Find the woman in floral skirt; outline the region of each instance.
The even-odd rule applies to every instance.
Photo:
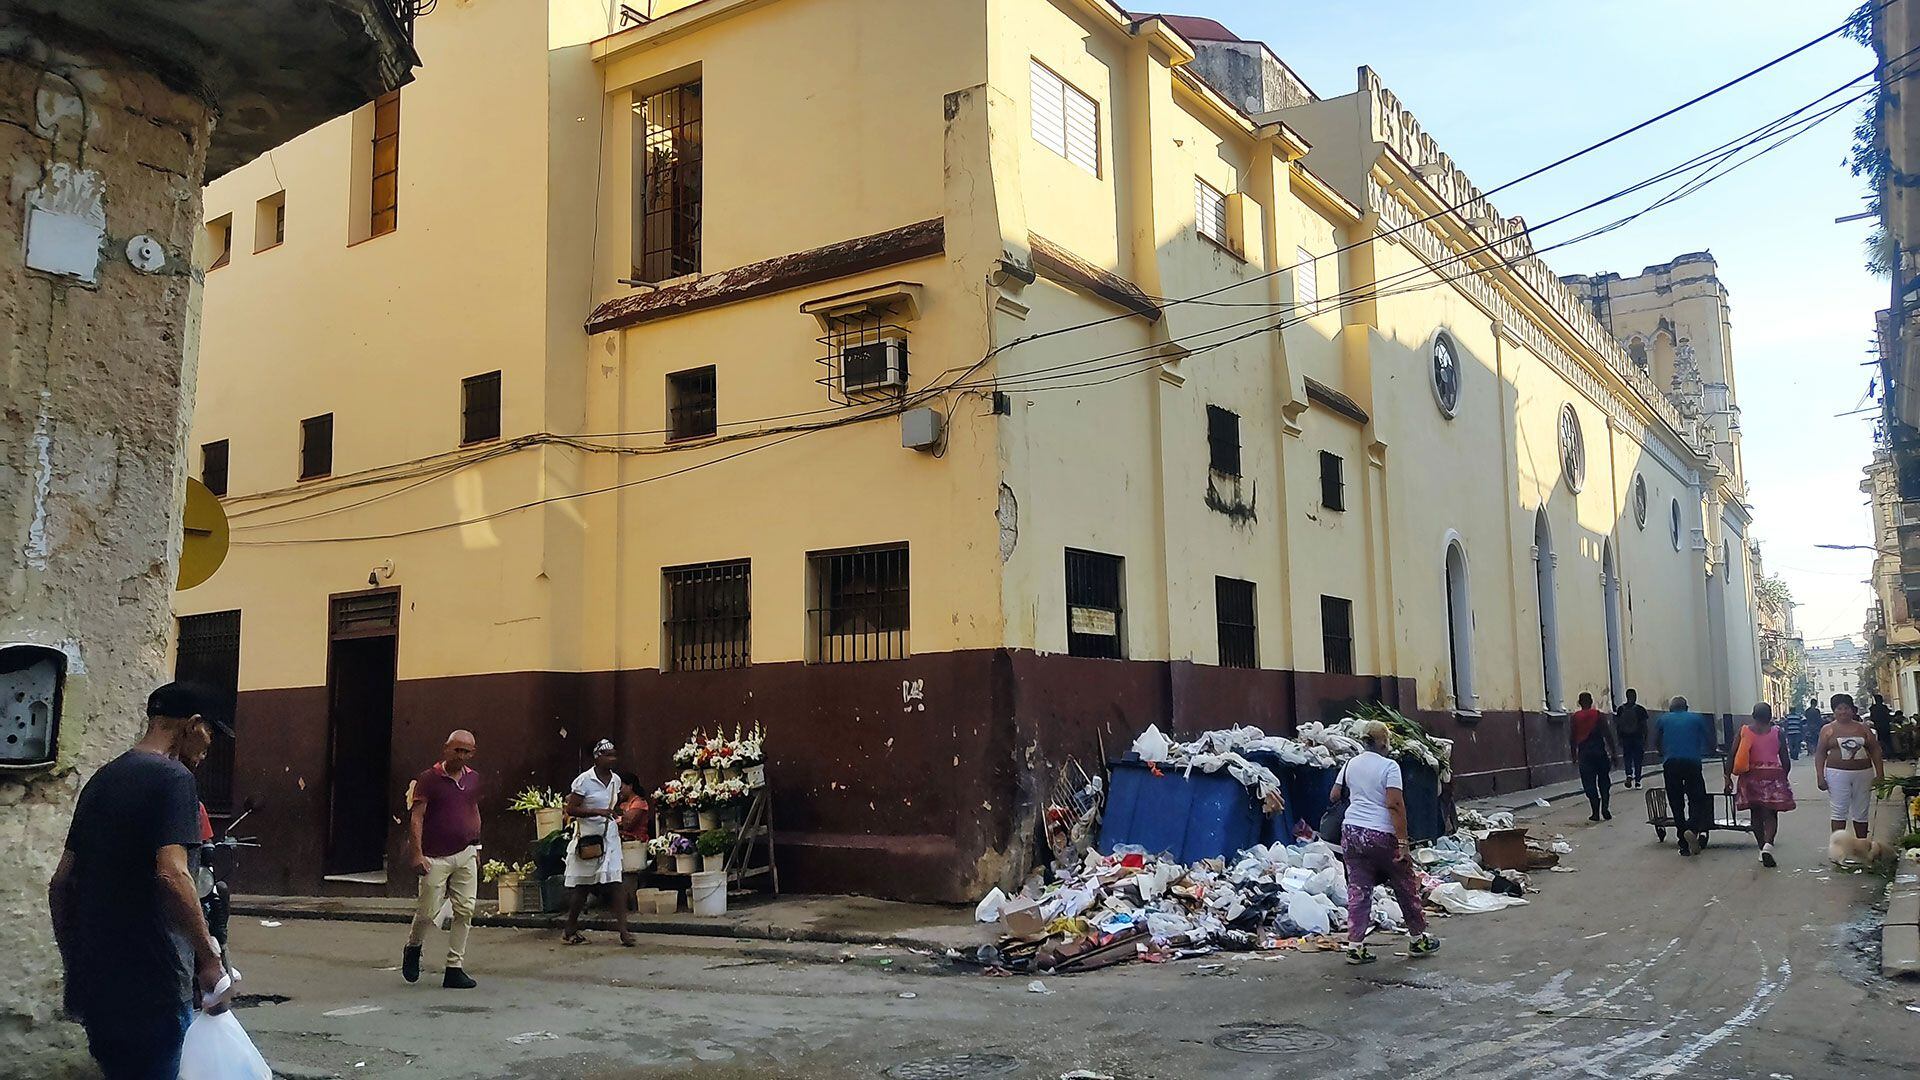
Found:
[[[1777,866],[1773,849],[1778,827],[1778,813],[1795,809],[1796,804],[1788,777],[1792,756],[1785,752],[1785,741],[1781,728],[1774,723],[1770,705],[1761,702],[1755,706],[1748,723],[1740,729],[1735,751],[1727,760],[1727,787],[1735,796],[1735,810],[1750,810],[1762,862],[1767,867]]]

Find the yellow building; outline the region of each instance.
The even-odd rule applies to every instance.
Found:
[[[960,900],[1019,873],[1043,796],[1063,762],[1119,753],[1148,722],[1184,732],[1245,721],[1278,730],[1381,697],[1457,740],[1461,792],[1512,789],[1567,774],[1564,715],[1581,690],[1609,703],[1625,685],[1729,714],[1756,694],[1744,540],[1726,532],[1737,495],[1690,424],[1365,68],[1356,92],[1321,100],[1266,50],[1204,20],[1132,17],[1103,0],[709,0],[657,3],[612,27],[598,2],[444,5],[418,23],[423,72],[396,100],[306,135],[209,189],[210,250],[232,254],[207,276],[196,444],[225,493],[236,545],[220,575],[180,597],[183,666],[230,677],[240,694],[233,801],[254,800],[270,846],[242,885],[292,891],[379,886],[400,836],[388,823],[400,790],[454,725],[475,729],[498,790],[562,779],[605,734],[650,785],[690,729],[759,721],[768,729],[783,877],[796,887]],[[488,845],[517,850],[525,824],[491,815]]]

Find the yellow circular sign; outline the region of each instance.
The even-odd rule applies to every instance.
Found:
[[[222,564],[229,547],[229,525],[219,500],[199,479],[188,478],[183,519],[184,536],[176,585],[177,590],[190,589],[208,580]]]

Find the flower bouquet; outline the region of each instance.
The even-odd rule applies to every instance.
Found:
[[[551,789],[542,789],[530,786],[517,794],[508,804],[509,811],[530,813],[534,816],[535,840],[546,837],[564,827],[564,796]]]
[[[694,873],[697,869],[696,845],[693,839],[683,834],[674,834],[667,838],[668,851],[674,859],[676,872],[686,874]]]
[[[699,768],[703,763],[701,759],[707,739],[702,731],[696,731],[683,746],[676,750],[672,757],[673,764],[683,769]]]
[[[531,861],[509,865],[497,860],[491,860],[482,867],[481,876],[484,881],[497,885],[497,908],[503,915],[538,909],[540,897],[538,888],[527,888],[528,879],[535,875],[535,866]]]
[[[763,746],[764,732],[757,721],[754,728],[744,736],[736,737],[734,744],[734,759],[736,766],[742,770],[747,784],[750,788],[765,787],[765,755]]]

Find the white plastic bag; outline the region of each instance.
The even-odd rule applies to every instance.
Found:
[[[1470,890],[1456,882],[1448,882],[1435,887],[1428,895],[1428,900],[1452,914],[1459,915],[1490,912],[1528,903],[1524,899],[1486,891]]]
[[[1136,738],[1130,749],[1144,761],[1151,762],[1163,762],[1169,759],[1172,747],[1171,740],[1154,725],[1149,725],[1148,729]]]
[[[980,901],[976,908],[976,921],[984,923],[996,922],[1000,919],[1002,910],[1008,900],[1004,893],[996,886]]]
[[[1287,895],[1287,917],[1306,934],[1329,934],[1332,929],[1331,921],[1332,909],[1324,898],[1309,893],[1289,891]]]
[[[1376,886],[1372,911],[1372,920],[1374,925],[1384,930],[1394,931],[1399,929],[1405,924],[1405,915],[1397,899],[1386,886]]]
[[[196,1013],[186,1033],[182,1051],[180,1080],[272,1080],[272,1072],[233,1012],[229,1011],[215,1015],[203,1012]]]
[[[447,930],[450,926],[453,916],[453,910],[452,901],[450,897],[443,900],[433,919],[434,925],[441,930]]]
[[[1331,903],[1337,906],[1344,906],[1347,901],[1347,885],[1343,868],[1335,863],[1318,871],[1304,885],[1305,891],[1323,896]]]

